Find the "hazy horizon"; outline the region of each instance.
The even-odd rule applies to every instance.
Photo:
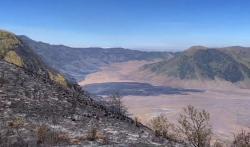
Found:
[[[22,34],[16,34],[19,36],[24,36],[37,42],[47,43],[51,45],[61,45],[66,46],[72,48],[101,48],[105,49],[114,48],[121,48],[133,50],[146,51],[158,51],[162,52],[166,51],[173,52],[177,52],[186,50],[192,47],[200,46],[210,48],[216,48],[233,47],[237,47],[235,46],[244,47],[250,47],[248,46],[235,45],[229,46],[210,46],[198,45],[194,45],[184,48],[160,48],[150,47],[152,48],[146,47],[132,48],[120,46],[113,46],[109,47],[101,46],[74,46],[58,43],[53,43],[47,42],[40,40],[36,40],[26,35]],[[6,30],[3,31],[7,31],[11,32],[12,31]]]
[[[250,46],[249,29],[250,21],[248,18],[250,11],[248,7],[249,1],[245,0],[241,1],[223,1],[209,0],[205,1],[191,0],[178,0],[174,1],[158,0],[153,1],[149,0],[140,1],[126,0],[117,1],[113,0],[100,1],[96,0],[86,0],[82,1],[78,0],[72,1],[62,0],[48,1],[50,0],[24,1],[15,1],[11,0],[1,2],[0,19],[1,17],[0,27],[7,30],[21,35],[25,35],[35,40],[41,41],[52,44],[61,44],[73,47],[119,47],[143,50],[180,51],[193,46],[199,45],[211,47],[240,46]]]

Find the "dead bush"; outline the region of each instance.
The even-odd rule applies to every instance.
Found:
[[[183,113],[179,115],[181,116],[180,117],[178,121],[180,126],[179,125],[179,129],[185,141],[189,141],[188,142],[191,146],[198,147],[206,147],[210,146],[210,142],[212,133],[210,124],[209,123],[210,117],[209,113],[204,110],[199,110],[190,105],[183,109]]]
[[[93,127],[88,131],[87,136],[87,140],[92,141],[96,141],[98,139],[97,134],[97,128]]]
[[[21,134],[21,131],[20,131],[24,126],[25,122],[24,118],[20,117],[17,117],[15,118],[11,121],[8,123],[8,126],[12,129],[14,130],[17,135],[19,140],[23,143],[25,142]]]
[[[138,127],[140,127],[138,126],[142,123],[140,123],[140,119],[137,117],[135,117],[134,120],[135,126]]]
[[[234,140],[232,144],[232,147],[250,147],[250,132],[245,132],[247,131],[243,130],[241,132],[235,135],[234,136]]]
[[[108,144],[109,141],[107,135],[98,130],[99,127],[97,122],[94,120],[91,121],[89,132],[88,130],[86,137],[85,136],[85,140],[92,141],[97,141],[103,144]]]
[[[225,145],[221,142],[217,140],[216,140],[213,145],[213,147],[224,147]]]
[[[73,139],[72,141],[71,139],[71,144],[76,145],[80,145],[81,144],[81,140],[79,139]]]
[[[97,140],[103,144],[109,144],[109,140],[106,134],[99,131],[98,130],[96,136]]]
[[[10,131],[14,134],[15,134],[17,138],[16,137],[17,141],[15,142],[9,142],[8,144],[11,146],[21,146],[25,147],[28,146],[28,145],[24,138],[22,132],[23,134],[23,129],[25,129],[25,119],[22,117],[13,117],[15,118],[11,118],[13,119],[7,123],[8,129]],[[8,136],[9,135],[11,134],[6,135]],[[9,137],[5,137],[7,138]]]
[[[65,143],[66,144],[70,143],[70,139],[71,140],[67,133],[62,132],[58,132],[54,130],[49,128],[49,127],[45,125],[42,125],[37,128],[37,144],[47,144],[54,145],[61,144]]]
[[[101,143],[102,144],[109,144],[109,140],[107,136],[108,135],[106,135],[103,133],[97,130],[96,128],[92,128],[87,134],[86,140],[87,139],[89,141],[97,141]]]
[[[8,83],[8,80],[6,79],[5,72],[3,71],[1,72],[0,81],[0,87],[3,87],[4,85],[4,84]]]
[[[175,136],[174,131],[175,128],[173,124],[169,122],[166,116],[162,114],[161,115],[156,117],[151,120],[149,126],[154,130],[155,134],[155,136],[160,136],[166,138],[170,140],[175,140],[176,138],[175,139],[176,134]]]
[[[105,135],[104,135],[101,140],[102,144],[106,145],[110,143],[109,140],[109,138]]]
[[[46,138],[49,131],[49,128],[45,125],[44,124],[40,126],[37,128],[37,142],[38,144],[42,144],[45,143]]]
[[[122,97],[118,92],[114,92],[110,97],[110,108],[112,112],[120,114],[127,116],[129,115],[128,111],[126,107],[123,103],[122,101]]]
[[[24,127],[25,120],[24,119],[20,117],[17,117],[15,118],[11,121],[9,123],[9,127],[13,128],[14,129],[18,129],[18,130],[22,128],[23,127]]]

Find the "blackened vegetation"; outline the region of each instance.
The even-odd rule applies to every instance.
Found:
[[[108,144],[153,144],[154,135],[152,131],[138,122],[135,121],[127,116],[119,99],[114,100],[115,104],[110,107],[103,103],[94,101],[90,96],[77,85],[73,84],[68,88],[66,88],[57,84],[53,81],[37,74],[8,63],[4,61],[0,61],[0,85],[0,146],[32,146],[75,145],[79,144],[86,145],[93,141],[95,145]],[[163,140],[162,144],[167,144],[168,140]],[[92,125],[94,121],[96,125]]]
[[[107,102],[108,106],[108,107],[110,110],[111,111],[114,113],[121,114],[125,116],[128,116],[128,112],[126,107],[122,102],[122,96],[117,92],[116,92],[112,94],[109,99],[111,100]]]
[[[121,97],[122,96],[134,95],[143,96],[157,96],[162,94],[169,95],[176,94],[181,95],[185,95],[192,92],[204,92],[204,90],[194,89],[175,88],[163,86],[155,86],[147,83],[127,82],[110,82],[106,83],[98,83],[85,85],[83,88],[93,94],[98,95],[108,95],[114,91],[117,91]]]

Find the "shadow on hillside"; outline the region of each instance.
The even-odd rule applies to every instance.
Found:
[[[90,84],[83,87],[84,90],[86,90],[91,93],[97,95],[109,95],[113,93],[113,92],[117,92],[122,96],[126,96],[130,95],[137,96],[149,96],[168,95],[186,95],[191,92],[204,92],[204,90],[192,89],[188,89],[176,88],[161,86],[154,86],[150,84],[145,83],[127,82],[111,82],[107,83],[100,83]]]

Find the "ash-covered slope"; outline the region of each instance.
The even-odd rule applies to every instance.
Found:
[[[169,60],[143,66],[143,70],[149,70],[157,74],[164,75],[171,77],[175,77],[181,79],[192,79],[209,80],[213,80],[216,78],[232,82],[233,83],[246,80],[250,78],[250,73],[249,62],[250,56],[246,54],[242,57],[242,52],[235,48],[236,49],[210,49],[203,47],[195,47],[181,53],[177,56]]]
[[[82,80],[88,74],[98,71],[102,67],[111,63],[124,62],[134,60],[146,60],[163,59],[167,59],[173,56],[173,54],[168,52],[149,52],[139,51],[121,48],[109,48],[105,49],[101,48],[73,48],[61,45],[52,45],[45,43],[32,40],[24,36],[20,36],[21,40],[30,47],[36,52],[43,58],[45,62],[52,66],[52,67],[77,80]]]
[[[166,146],[170,146],[167,140],[156,138],[151,130],[139,123],[137,123],[123,114],[113,110],[103,103],[93,101],[81,88],[74,84],[69,82],[70,86],[66,86],[49,77],[48,72],[52,72],[44,63],[36,59],[40,57],[35,54],[31,53],[29,49],[22,45],[21,41],[13,34],[5,32],[1,36],[0,46],[2,56],[0,60],[0,146],[6,147],[11,146],[15,147],[28,146],[71,146],[75,145],[86,146],[112,145],[116,146],[121,145],[127,146],[131,145],[152,146],[162,145]],[[174,144],[173,146],[178,146]]]
[[[100,137],[94,142],[96,145],[107,144],[131,144],[142,143],[149,144],[153,138],[152,132],[148,129],[142,126],[136,127],[133,120],[120,114],[116,114],[110,111],[103,106],[96,103],[86,96],[83,92],[76,97],[76,91],[71,89],[66,89],[51,82],[47,82],[43,79],[38,78],[27,73],[23,69],[4,61],[0,61],[1,84],[0,91],[0,145],[5,146],[9,145],[18,146],[23,146],[28,143],[31,146],[38,146],[39,144],[50,145],[75,145],[79,144],[86,145],[90,144],[91,139],[87,138],[88,132],[95,127]],[[44,131],[45,135],[51,135],[52,140],[43,135],[44,140],[41,139],[41,134],[37,130]],[[17,134],[16,127],[20,127]],[[21,125],[19,126],[12,126],[14,125]],[[53,137],[60,137],[58,139]]]

